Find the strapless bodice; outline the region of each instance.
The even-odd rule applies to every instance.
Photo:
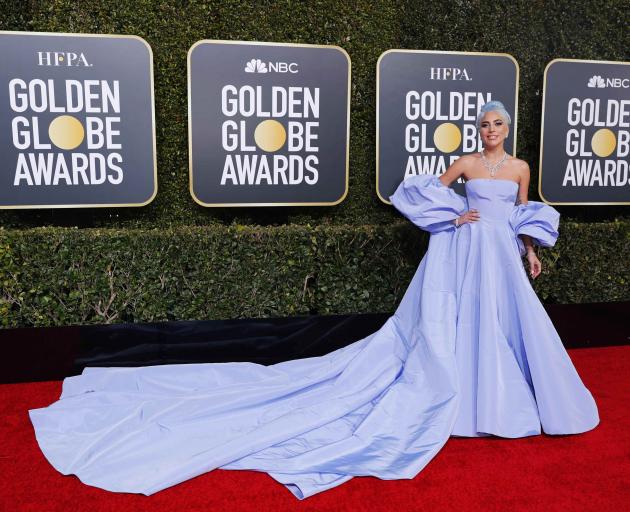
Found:
[[[536,245],[547,247],[553,246],[558,236],[559,213],[552,207],[542,202],[530,200],[526,203],[516,204],[519,184],[512,180],[485,178],[473,178],[465,183],[467,198],[459,194],[450,187],[444,185],[436,175],[421,174],[404,179],[390,198],[393,205],[406,217],[419,227],[433,234],[446,232],[452,234],[466,232],[473,228],[477,232],[491,232],[484,229],[479,230],[473,227],[493,224],[492,228],[504,223],[509,227],[522,255],[525,255],[525,247],[519,235],[528,235]],[[453,221],[472,207],[480,212],[480,222],[466,223],[458,229]]]
[[[512,180],[485,178],[473,178],[465,183],[468,205],[469,209],[474,209],[479,210],[481,221],[507,221],[513,212],[519,188],[519,184]]]

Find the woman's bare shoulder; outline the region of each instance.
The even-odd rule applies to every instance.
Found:
[[[463,164],[467,164],[473,163],[479,160],[480,160],[480,154],[477,152],[473,153],[469,153],[461,156],[456,160]]]
[[[516,157],[513,157],[509,160],[512,167],[519,177],[519,181],[525,178],[529,180],[530,173],[530,169],[528,163],[524,160],[520,159]]]
[[[521,167],[525,167],[529,168],[528,163],[524,160],[514,156],[510,156],[508,160],[511,163],[516,166]]]

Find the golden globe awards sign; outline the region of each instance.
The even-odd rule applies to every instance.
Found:
[[[505,147],[506,151],[513,154],[516,146],[516,116],[519,68],[515,59],[507,54],[444,52],[416,50],[388,50],[381,55],[377,64],[377,136],[376,153],[377,165],[376,182],[377,194],[382,201],[389,204],[388,198],[403,179],[416,174],[428,174],[441,175],[459,156],[480,151],[482,146],[476,127],[476,117],[482,105],[491,100],[501,100],[513,120]],[[454,184],[455,190],[463,194],[463,179]]]
[[[630,67],[629,63],[559,59],[555,59],[548,64],[545,71],[543,98],[543,123],[541,134],[539,189],[540,196],[549,204],[630,204],[630,175],[629,162],[630,140]]]
[[[0,51],[3,61],[0,72],[0,160],[2,167],[0,190],[0,208],[25,208],[142,206],[151,201],[157,192],[153,100],[152,56],[150,48],[142,39],[134,36],[123,36],[5,32],[0,32]]]
[[[334,205],[342,201],[347,194],[348,182],[350,60],[344,49],[334,46],[206,40],[191,46],[188,56],[190,191],[195,201],[204,206]]]

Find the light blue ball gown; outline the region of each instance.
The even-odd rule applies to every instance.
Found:
[[[170,365],[133,368],[86,368],[81,375],[64,379],[61,398],[48,407],[29,411],[39,445],[50,463],[63,474],[76,474],[84,483],[112,491],[151,494],[216,468],[265,471],[301,500],[364,474],[384,479],[411,479],[420,472],[452,435],[473,437],[491,435],[512,438],[541,434],[575,434],[593,429],[599,422],[596,404],[578,375],[550,319],[531,286],[521,259],[524,249],[518,234],[529,234],[538,246],[553,246],[558,236],[559,214],[554,208],[536,201],[515,205],[519,184],[505,179],[474,179],[466,182],[467,198],[462,197],[431,174],[406,178],[390,198],[394,206],[417,226],[431,233],[429,246],[397,310],[377,332],[324,356],[287,361],[269,366],[244,362]],[[455,228],[453,219],[470,208],[479,209],[481,220]]]

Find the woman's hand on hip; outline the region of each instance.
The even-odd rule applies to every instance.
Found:
[[[461,225],[465,223],[472,223],[477,221],[480,219],[480,215],[477,209],[471,209],[466,212],[460,216],[458,221],[458,225]]]

